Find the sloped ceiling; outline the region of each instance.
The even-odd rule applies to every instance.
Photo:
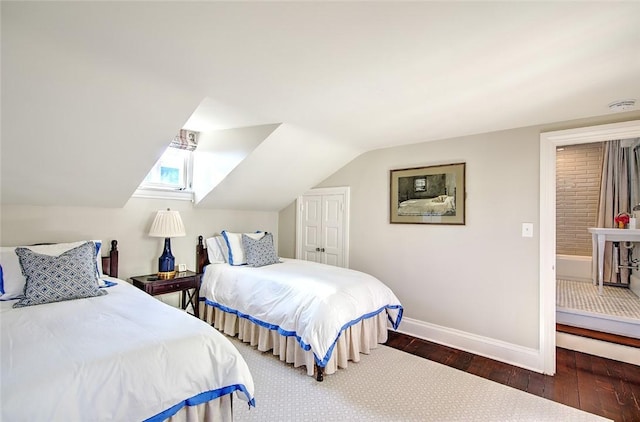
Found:
[[[1,2],[2,18],[2,112],[1,203],[122,207],[180,127],[207,132],[270,125],[274,128],[220,183],[201,197],[198,206],[277,210],[365,150],[605,114],[608,102],[640,96],[640,3],[636,2],[283,2]]]

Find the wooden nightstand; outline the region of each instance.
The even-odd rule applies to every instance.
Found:
[[[133,285],[137,287],[151,295],[157,295],[175,292],[181,292],[181,306],[184,311],[190,303],[194,311],[194,315],[199,318],[199,291],[201,279],[201,274],[190,271],[183,272],[177,272],[173,278],[165,279],[160,279],[154,274],[131,277]]]

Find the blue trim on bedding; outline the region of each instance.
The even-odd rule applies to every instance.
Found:
[[[289,331],[282,329],[277,325],[264,322],[249,315],[209,300],[205,298],[200,298],[201,301],[205,301],[207,305],[216,307],[225,312],[237,315],[237,316],[248,320],[259,326],[266,328],[270,330],[277,331],[280,335],[288,337],[295,336],[297,341],[303,349],[303,350],[307,351],[311,349],[310,345],[304,343],[301,338],[297,335],[295,331]]]
[[[313,352],[316,363],[319,367],[325,367],[330,359],[333,351],[342,332],[349,327],[358,323],[365,319],[371,318],[388,309],[399,309],[398,316],[394,322],[391,317],[387,312],[387,317],[394,329],[397,329],[401,321],[403,314],[403,307],[400,305],[385,305],[379,309],[370,313],[365,314],[358,318],[344,325],[323,359],[319,359],[315,352]],[[258,325],[275,331],[284,336],[294,336],[303,350],[307,351],[311,350],[311,346],[307,344],[299,337],[295,331],[282,330],[279,326],[261,321],[249,315],[201,297],[199,301],[204,301],[206,305],[216,307],[225,312],[237,315],[239,317],[244,318]]]
[[[228,255],[228,262],[230,265],[234,265],[233,260],[233,255],[231,246],[228,238],[227,231],[223,230],[221,234],[227,245]]]
[[[338,340],[343,331],[352,326],[360,322],[365,319],[371,318],[377,315],[381,312],[387,309],[399,309],[398,317],[395,323],[391,318],[391,317],[387,312],[387,317],[390,322],[395,330],[399,326],[403,311],[403,307],[400,305],[386,305],[375,311],[365,314],[358,318],[345,324],[340,330],[340,331],[324,358],[321,361],[314,352],[314,357],[318,366],[325,367],[330,359],[333,351]]]
[[[107,288],[112,287],[118,284],[117,282],[113,282],[108,280],[103,280],[105,279],[101,280],[105,283],[105,285],[100,287],[101,288]]]
[[[163,421],[174,415],[184,407],[187,406],[196,406],[234,392],[235,391],[242,391],[248,399],[249,406],[255,406],[255,399],[251,397],[246,387],[242,384],[236,384],[214,390],[207,391],[196,395],[177,404],[152,417],[145,420],[145,422],[156,422]]]
[[[100,274],[100,266],[102,265],[101,260],[101,256],[100,251],[102,243],[100,242],[94,241],[95,248],[96,262],[96,272],[99,278]]]
[[[4,294],[5,293],[4,288],[4,282],[2,265],[0,263],[0,295]]]

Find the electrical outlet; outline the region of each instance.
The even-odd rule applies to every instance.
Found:
[[[178,264],[178,271],[181,272],[185,272],[186,270],[186,264]]]
[[[522,237],[533,237],[533,223],[522,223]]]

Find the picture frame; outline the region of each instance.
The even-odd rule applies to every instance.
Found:
[[[449,164],[390,170],[390,223],[424,224],[465,225],[466,211],[466,188],[465,171],[466,163]]]

